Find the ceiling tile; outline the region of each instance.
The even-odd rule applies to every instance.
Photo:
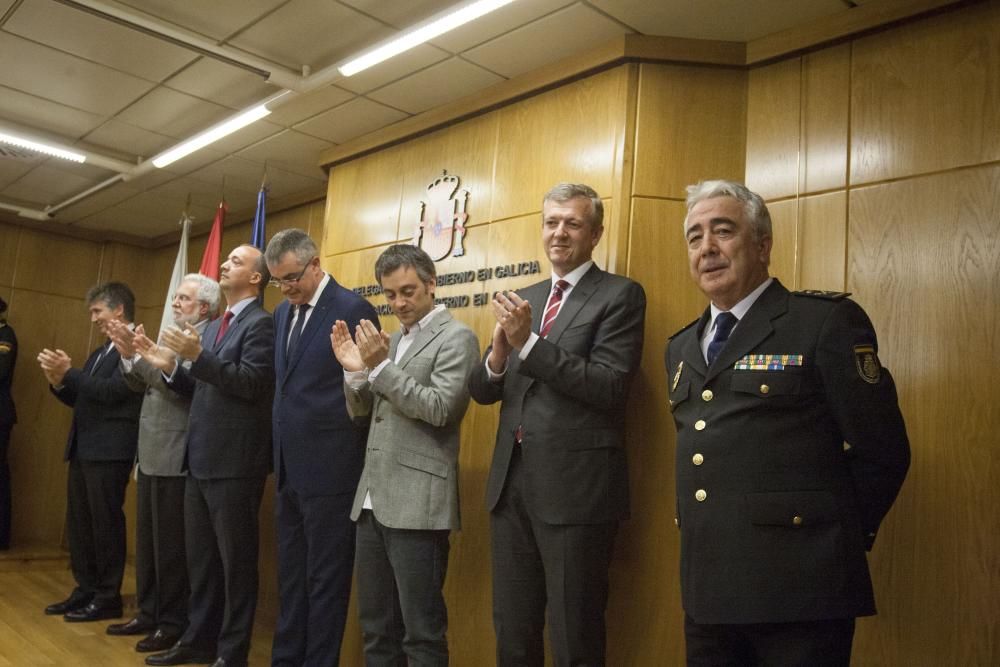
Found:
[[[325,172],[318,166],[320,152],[332,146],[330,142],[290,130],[288,130],[256,144],[239,152],[240,157],[262,163],[266,160],[269,168],[273,165],[321,181],[326,181]]]
[[[34,0],[20,5],[4,26],[4,30],[88,60],[153,81],[160,81],[198,57],[196,53],[110,21],[50,0]]]
[[[42,205],[54,205],[97,184],[98,180],[90,179],[42,164],[29,172],[13,183],[6,187],[0,195],[38,203]]]
[[[34,43],[4,32],[0,32],[0,85],[8,86],[68,106],[99,114],[112,115],[152,88],[154,84],[132,76]]]
[[[452,58],[374,92],[369,95],[373,99],[414,114],[442,105],[504,80],[504,79],[476,65],[459,58]]]
[[[310,92],[294,96],[273,111],[268,117],[269,122],[277,123],[287,127],[300,122],[347,101],[355,96],[352,93],[336,86],[326,86]]]
[[[744,0],[735,3],[730,0],[700,0],[696,2],[670,2],[652,3],[647,0],[590,0],[592,5],[645,34],[732,41],[746,41],[846,10],[844,0],[812,0],[806,3],[799,0]]]
[[[391,124],[408,116],[403,112],[383,105],[368,99],[359,97],[349,102],[317,116],[294,127],[298,130],[339,144],[377,129]]]
[[[112,150],[130,154],[135,157],[148,158],[157,154],[175,143],[175,139],[114,119],[111,119],[86,136],[80,144],[96,152],[103,153]]]
[[[0,86],[0,122],[8,121],[58,135],[66,141],[71,142],[97,127],[104,121],[105,117],[97,114],[79,110],[10,88]]]
[[[405,29],[448,9],[457,4],[457,0],[408,0],[404,2],[387,2],[383,0],[339,0],[344,4],[351,6],[399,30]]]
[[[129,198],[138,195],[140,191],[132,187],[130,182],[129,184],[118,184],[100,191],[89,197],[59,211],[56,216],[57,220],[70,222],[78,220],[109,208]]]
[[[223,159],[227,156],[225,152],[219,151],[212,146],[208,146],[188,155],[160,170],[180,175],[188,174],[192,172],[200,169],[212,163]]]
[[[283,4],[287,0],[213,0],[209,2],[179,2],[175,0],[119,0],[121,4],[128,5],[152,16],[183,27],[189,30],[221,40],[255,21],[279,5]]]
[[[209,183],[222,183],[224,176],[226,185],[226,198],[230,203],[239,205],[240,198],[255,194],[259,189],[262,179],[264,166],[262,162],[257,162],[238,157],[231,156],[206,166],[190,174],[190,177]]]
[[[338,85],[342,87],[357,93],[364,93],[406,76],[449,57],[448,53],[430,45],[425,44],[408,51],[405,55],[385,61],[369,69],[350,77],[341,78],[337,80]]]
[[[0,192],[7,186],[13,183],[42,162],[43,158],[39,156],[24,158],[17,158],[5,157],[3,153],[5,145],[0,144]]]
[[[228,153],[233,153],[273,136],[283,131],[283,127],[263,120],[259,120],[243,128],[238,131],[223,138],[212,144],[214,149]]]
[[[579,44],[598,45],[624,33],[631,32],[620,24],[586,6],[575,5],[564,9],[465,52],[464,57],[506,77],[512,77],[569,56],[579,51]],[[572,40],[559,38],[565,35],[573,35]],[[546,48],[537,48],[543,43]]]
[[[563,7],[573,4],[573,0],[534,0],[527,2],[521,0],[501,8],[472,22],[434,39],[432,43],[454,53],[459,53],[533,21]],[[583,44],[574,35],[573,42],[577,44],[577,48],[583,48]],[[548,47],[548,42],[542,42]]]
[[[136,126],[178,139],[185,138],[208,127],[232,114],[233,110],[160,86],[119,114],[119,118]]]
[[[382,24],[350,8],[335,2],[316,2],[312,0],[292,0],[232,40],[231,45],[282,64],[297,71],[304,65],[309,65],[316,71],[367,47],[392,34],[391,30]]]
[[[166,81],[165,85],[173,89],[234,109],[243,109],[264,99],[279,89],[267,83],[260,77],[246,71],[209,58],[202,58]]]

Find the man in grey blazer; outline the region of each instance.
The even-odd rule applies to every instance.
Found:
[[[625,438],[625,407],[629,386],[640,363],[646,302],[643,288],[631,279],[600,270],[591,256],[603,233],[603,202],[593,189],[583,184],[559,184],[543,198],[542,241],[552,269],[552,278],[515,292],[498,293],[492,304],[497,323],[483,362],[470,377],[471,398],[482,404],[502,403],[493,459],[487,484],[487,506],[491,514],[494,627],[497,637],[498,666],[543,666],[543,630],[548,609],[549,633],[556,666],[605,664],[605,610],[608,594],[608,571],[619,520],[628,517],[629,506]]]
[[[330,337],[334,351],[345,371],[345,392],[348,411],[353,417],[372,416],[365,460],[351,515],[358,523],[356,553],[359,615],[364,637],[367,665],[447,665],[447,612],[442,592],[447,566],[450,530],[459,528],[458,458],[461,421],[468,405],[467,377],[478,361],[478,342],[473,332],[434,301],[436,274],[433,262],[423,250],[407,244],[388,247],[375,263],[375,275],[402,329],[391,336],[363,319],[352,338],[345,322],[338,320]]]
[[[124,379],[133,390],[145,392],[140,416],[137,458],[136,579],[137,615],[127,622],[109,625],[106,632],[111,635],[148,635],[136,644],[138,652],[164,651],[175,644],[187,626],[189,585],[185,557],[184,523],[183,519],[185,482],[184,460],[191,398],[168,389],[161,371],[135,352],[133,331],[121,324],[112,327],[110,334],[121,356],[120,362]],[[181,329],[189,323],[200,335],[218,309],[221,291],[217,282],[201,274],[187,274],[176,288],[171,305],[174,324]],[[179,358],[180,365],[188,370],[192,362]],[[140,324],[135,331],[144,333]]]

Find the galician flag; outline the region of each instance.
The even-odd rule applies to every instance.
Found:
[[[161,333],[169,326],[174,324],[174,320],[171,306],[175,293],[187,271],[188,238],[191,221],[185,210],[181,221],[182,231],[179,246],[166,296],[159,332]]]

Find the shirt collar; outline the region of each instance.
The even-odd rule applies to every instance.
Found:
[[[737,322],[743,319],[743,318],[754,303],[773,281],[774,277],[769,277],[750,293],[728,311],[737,318]],[[714,327],[717,317],[722,311],[713,302],[710,307],[711,309],[712,322],[709,328],[710,330]]]
[[[427,327],[433,318],[438,314],[444,311],[447,307],[443,304],[438,304],[425,316],[411,327],[403,330],[403,335],[408,335],[415,334]]]
[[[330,275],[325,271],[323,277],[316,289],[312,297],[307,304],[314,310],[319,300],[330,281]],[[299,311],[297,307],[295,311]]]
[[[232,318],[236,318],[252,301],[256,301],[257,297],[255,296],[251,296],[241,300],[226,310],[233,312]]]
[[[582,264],[565,275],[561,277],[552,272],[551,277],[552,285],[554,285],[560,280],[567,282],[570,286],[566,291],[573,288],[594,264],[594,260],[589,260]]]

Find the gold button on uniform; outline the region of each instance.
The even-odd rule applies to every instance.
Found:
[[[706,500],[707,496],[707,492],[703,489],[698,489],[695,493],[695,497],[698,502],[702,502]]]
[[[762,384],[760,387],[760,393],[765,394],[769,393],[770,387],[766,384]]]
[[[692,456],[692,461],[694,465],[698,466],[702,465],[704,459],[703,454],[697,453]]]
[[[694,426],[695,430],[700,431],[704,430],[706,426],[706,422],[703,420],[699,420],[695,422]]]
[[[798,526],[802,525],[803,521],[803,517],[797,515],[793,517],[792,521],[793,525]]]
[[[709,389],[705,389],[702,393],[702,397],[704,401],[711,401],[714,397],[713,392]]]

